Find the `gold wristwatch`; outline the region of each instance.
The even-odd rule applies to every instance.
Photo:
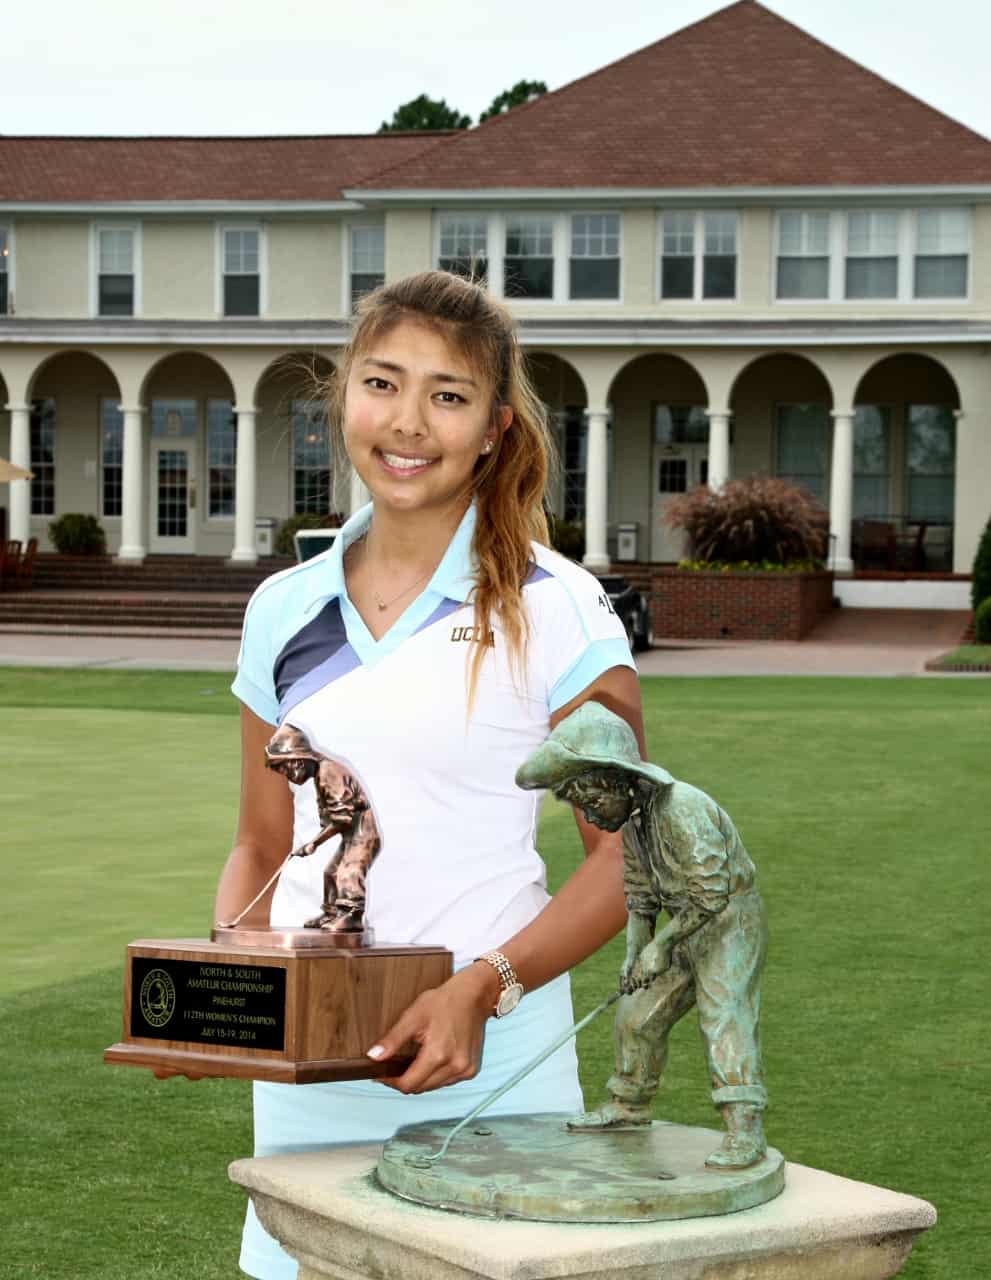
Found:
[[[500,1018],[512,1012],[519,1003],[524,993],[524,989],[507,957],[498,951],[494,950],[485,953],[476,959],[486,962],[495,969],[501,983],[501,992],[493,1011],[495,1017]]]

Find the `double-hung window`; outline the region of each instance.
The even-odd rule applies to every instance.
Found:
[[[120,517],[122,513],[123,473],[123,416],[117,398],[102,398],[101,403],[101,510],[104,517]]]
[[[970,229],[969,212],[965,209],[932,209],[919,211],[917,216],[914,267],[914,294],[916,298],[961,298],[967,296]]]
[[[951,524],[954,520],[955,418],[953,409],[944,405],[909,404],[907,408],[907,439],[906,460],[907,482],[907,516],[910,521],[925,521],[931,523]]]
[[[488,224],[485,215],[453,214],[442,216],[439,221],[439,243],[438,268],[444,271],[481,281],[488,275]]]
[[[10,295],[9,287],[10,277],[10,234],[8,228],[0,225],[0,315],[5,315],[9,313]]]
[[[332,477],[330,435],[325,403],[320,400],[293,400],[291,408],[292,417],[293,479],[293,513],[298,514],[329,514],[331,507],[331,487]]]
[[[385,229],[383,224],[363,225],[359,224],[350,227],[350,307],[353,312],[360,298],[382,285],[385,279]]]
[[[97,272],[97,315],[102,316],[133,316],[135,311],[135,231],[130,228],[113,228],[101,227],[96,230]]]
[[[31,515],[55,515],[55,433],[56,429],[55,400],[51,398],[33,400],[31,405],[30,420],[30,468],[33,474],[31,481]]]
[[[890,411],[887,406],[871,405],[857,405],[855,409],[854,436],[853,519],[888,519],[891,510],[890,491],[891,468],[890,461]]]
[[[826,499],[829,446],[829,410],[827,405],[818,403],[778,405],[776,419],[776,475],[806,490],[822,501]]]
[[[223,314],[227,317],[251,317],[260,315],[261,276],[260,265],[260,231],[256,228],[224,228],[223,233]]]
[[[845,264],[845,298],[850,299],[895,299],[898,295],[899,212],[895,211],[851,211],[847,216],[846,259]]]
[[[235,482],[237,437],[236,420],[232,402],[228,399],[208,398],[207,403],[207,436],[206,443],[208,486],[208,517],[232,517],[235,513]]]
[[[569,297],[574,300],[617,300],[620,293],[620,218],[618,213],[572,214],[571,221],[571,242],[569,268]]]
[[[671,211],[662,214],[660,234],[661,241],[660,294],[662,300],[704,300],[733,299],[736,295],[737,261],[737,214],[733,211]]]
[[[554,220],[553,216],[512,214],[507,216],[504,264],[504,295],[507,299],[522,298],[551,299],[554,294]]]
[[[825,299],[829,297],[830,233],[830,214],[826,212],[785,211],[778,216],[778,232],[776,296],[780,299]]]

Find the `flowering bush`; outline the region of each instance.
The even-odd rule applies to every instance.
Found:
[[[717,492],[702,486],[671,499],[663,518],[670,527],[683,529],[689,537],[694,568],[730,567],[767,568],[822,566],[828,545],[828,514],[812,494],[779,478],[757,476],[729,481]]]

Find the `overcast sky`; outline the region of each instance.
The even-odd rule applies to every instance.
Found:
[[[441,97],[475,119],[497,93],[521,78],[546,80],[551,90],[724,7],[716,0],[427,0],[167,0],[37,0],[6,6],[0,55],[0,132],[8,134],[181,134],[204,135],[374,132],[399,104],[423,92]],[[988,89],[991,42],[991,4],[979,0],[771,0],[768,7],[854,59],[987,136],[991,136],[991,94]]]

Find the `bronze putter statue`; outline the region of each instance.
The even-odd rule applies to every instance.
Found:
[[[763,903],[754,885],[755,869],[729,816],[707,794],[640,758],[635,736],[627,723],[596,702],[587,702],[562,721],[517,772],[516,781],[523,788],[545,788],[582,810],[587,820],[608,831],[623,829],[624,886],[629,915],[614,1032],[616,1068],[607,1085],[610,1096],[598,1109],[569,1121],[569,1130],[584,1132],[650,1126],[651,1106],[667,1056],[667,1039],[674,1024],[696,1004],[715,1104],[727,1126],[723,1142],[705,1161],[708,1168],[729,1170],[746,1168],[761,1161],[767,1149],[761,1120],[767,1097],[763,1083],[758,1029],[761,973],[767,937]],[[655,924],[662,910],[670,917],[655,937]]]
[[[382,844],[369,799],[357,778],[340,762],[315,752],[303,731],[287,723],[279,728],[265,746],[266,766],[299,786],[312,778],[315,786],[318,812],[322,828],[314,838],[293,851],[295,856],[309,856],[322,844],[335,835],[341,835],[340,844],[324,871],[322,914],[306,922],[305,927],[345,933],[363,930],[367,873]]]

